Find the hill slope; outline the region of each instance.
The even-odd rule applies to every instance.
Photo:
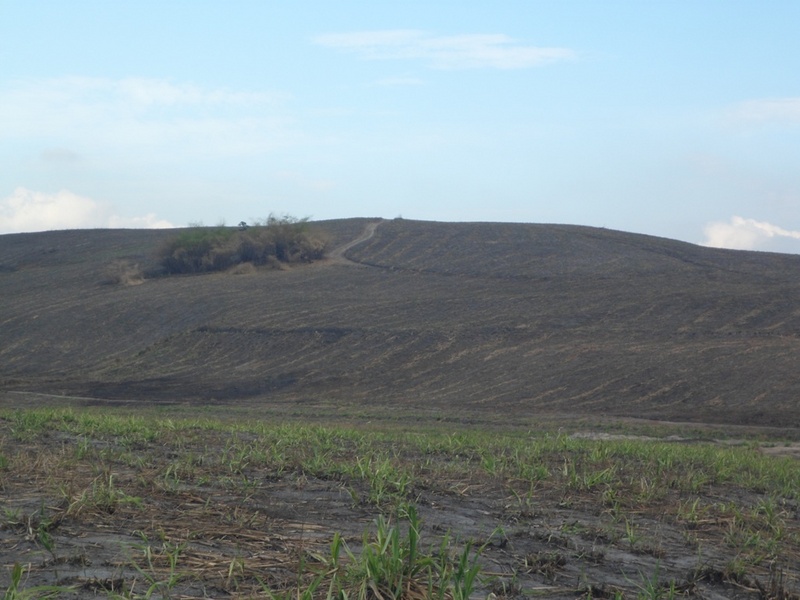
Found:
[[[380,222],[373,235],[326,262],[283,271],[156,278],[136,286],[102,285],[108,265],[119,258],[146,264],[169,232],[98,230],[0,236],[0,393],[5,402],[25,402],[25,392],[147,402],[303,403],[424,409],[436,414],[465,416],[489,411],[513,419],[551,412],[800,426],[798,355],[800,348],[800,256],[716,250],[653,237],[578,226],[507,224],[451,224],[395,220]],[[316,223],[338,248],[360,237],[371,221],[355,219]]]

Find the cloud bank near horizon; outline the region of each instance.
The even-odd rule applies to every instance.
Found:
[[[117,214],[113,206],[64,190],[51,194],[30,190],[19,186],[10,196],[0,200],[0,234],[30,232],[64,229],[105,228],[173,228],[173,224],[150,213],[143,216],[127,217]]]
[[[701,245],[717,248],[748,250],[756,250],[771,240],[777,238],[788,238],[800,240],[800,231],[788,230],[768,222],[745,218],[738,216],[734,216],[727,222],[722,221],[709,223],[704,229],[706,239]]]

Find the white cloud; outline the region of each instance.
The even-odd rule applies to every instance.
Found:
[[[711,222],[704,229],[706,240],[701,244],[710,247],[749,250],[757,249],[773,238],[788,238],[800,240],[800,231],[790,231],[770,223],[751,219],[747,219],[734,215],[729,222]]]
[[[153,213],[142,217],[122,217],[116,214],[112,206],[64,190],[51,194],[33,191],[19,186],[11,195],[0,201],[0,234],[61,229],[92,228],[165,228],[174,227],[171,223],[158,219]]]
[[[730,116],[737,121],[757,123],[778,122],[800,123],[800,97],[788,97],[786,98],[760,99],[743,102],[735,106],[730,112]]]
[[[208,90],[191,84],[177,84],[167,80],[142,78],[126,78],[118,80],[106,78],[78,77],[71,76],[48,79],[39,79],[20,81],[4,94],[32,100],[37,96],[46,100],[61,100],[71,103],[79,100],[90,104],[121,103],[127,106],[136,105],[142,107],[184,105],[261,105],[273,103],[287,97],[281,94],[258,92],[235,92],[223,89]]]
[[[163,219],[159,219],[154,213],[149,213],[141,217],[123,217],[116,215],[110,216],[107,221],[107,227],[114,228],[158,229],[173,228],[176,226],[171,223]]]
[[[243,106],[247,105],[268,104],[282,97],[276,94],[260,93],[234,92],[226,90],[205,90],[197,86],[186,84],[175,84],[171,82],[157,79],[133,78],[128,78],[117,81],[106,80],[105,86],[121,97],[142,105],[217,105],[226,104]]]
[[[412,77],[388,77],[379,79],[374,82],[374,85],[384,87],[416,86],[423,85],[423,80]]]
[[[6,140],[38,141],[45,147],[72,147],[104,156],[117,151],[129,157],[135,149],[139,156],[169,160],[174,157],[243,155],[268,150],[292,142],[291,121],[278,114],[278,104],[287,96],[261,92],[240,92],[221,89],[206,89],[196,86],[155,79],[129,78],[120,80],[82,77],[17,81],[0,88],[0,130]]]
[[[571,49],[538,47],[521,44],[509,36],[498,34],[474,34],[450,36],[436,36],[419,30],[383,30],[346,33],[334,33],[317,36],[313,41],[317,44],[353,53],[365,59],[381,60],[400,59],[419,59],[438,69],[472,69],[476,68],[519,69],[539,66],[557,61],[574,58],[575,54]]]

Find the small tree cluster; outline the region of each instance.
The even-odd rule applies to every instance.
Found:
[[[310,262],[324,257],[325,247],[324,241],[310,232],[307,219],[298,219],[288,216],[278,217],[271,215],[266,219],[246,227],[242,222],[238,228],[219,226],[214,227],[192,226],[182,231],[163,246],[159,252],[159,263],[169,273],[198,273],[225,270],[242,263],[251,263],[255,265]]]

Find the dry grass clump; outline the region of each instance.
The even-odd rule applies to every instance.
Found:
[[[163,269],[170,274],[199,273],[225,270],[246,263],[258,266],[268,265],[273,267],[285,264],[312,262],[323,257],[325,250],[325,241],[308,230],[308,220],[286,216],[278,217],[272,216],[251,226],[241,225],[237,228],[221,226],[211,227],[197,226],[189,227],[167,242],[158,252],[158,260]]]
[[[144,283],[145,275],[139,264],[127,259],[114,260],[107,268],[105,276],[102,282],[111,285],[138,285]]]
[[[235,275],[248,275],[252,274],[256,272],[256,268],[253,264],[249,262],[245,262],[236,265],[229,270],[229,273]]]

